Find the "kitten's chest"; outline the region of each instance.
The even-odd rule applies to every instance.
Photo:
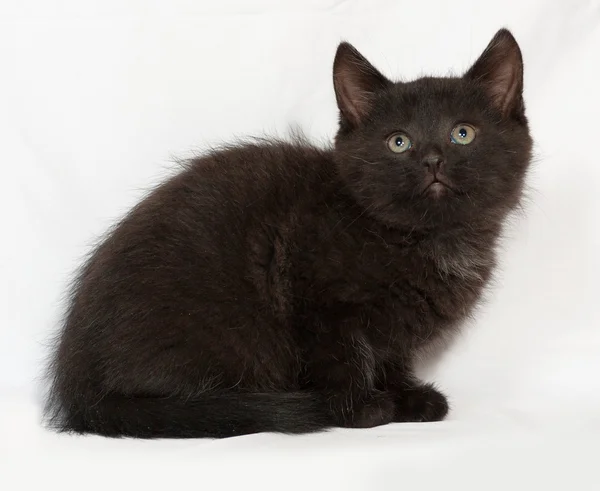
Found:
[[[346,240],[342,247],[336,244],[323,249],[315,261],[313,285],[319,293],[319,299],[336,302],[384,304],[403,311],[412,309],[419,315],[424,312],[437,318],[452,321],[465,316],[477,301],[483,288],[490,277],[494,262],[493,251],[487,247],[461,240],[394,244],[378,233],[370,233],[355,241],[351,248]]]

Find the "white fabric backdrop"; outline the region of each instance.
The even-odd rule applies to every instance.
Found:
[[[95,489],[112,485],[189,486],[270,488],[399,489],[420,481],[420,490],[439,481],[452,488],[536,489],[589,483],[600,431],[600,253],[600,159],[597,151],[600,104],[600,6],[598,1],[515,1],[263,0],[114,0],[0,1],[0,193],[3,233],[0,242],[0,474],[5,482],[18,477],[20,489],[29,480]],[[335,132],[336,112],[331,82],[331,64],[338,41],[348,39],[388,76],[410,78],[420,74],[461,72],[475,59],[501,25],[511,28],[522,48],[526,65],[526,102],[536,144],[536,161],[526,213],[511,225],[502,255],[502,268],[488,302],[448,352],[422,372],[447,392],[454,407],[447,422],[424,425],[394,425],[368,430],[337,430],[318,435],[291,437],[265,434],[218,441],[141,442],[55,435],[39,427],[39,375],[48,342],[60,316],[64,286],[90,244],[172,168],[173,157],[184,157],[213,143],[235,139],[236,135],[283,134],[297,124],[315,139],[328,139]]]

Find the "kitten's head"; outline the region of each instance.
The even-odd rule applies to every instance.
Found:
[[[422,78],[406,83],[392,83],[378,71],[348,43],[339,45],[334,64],[334,85],[340,113],[340,128],[336,137],[335,157],[341,175],[356,200],[373,216],[391,226],[401,226],[431,228],[474,221],[499,221],[518,203],[529,163],[532,143],[529,134],[522,96],[523,82],[523,66],[519,46],[508,30],[500,30],[474,65],[460,78]]]

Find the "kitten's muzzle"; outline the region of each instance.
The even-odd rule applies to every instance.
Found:
[[[438,197],[443,194],[445,189],[454,190],[448,178],[443,174],[444,166],[444,158],[439,152],[429,152],[422,158],[421,163],[428,171],[422,187],[422,192],[431,192],[434,196]]]

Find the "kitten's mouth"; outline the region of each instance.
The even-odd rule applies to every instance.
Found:
[[[455,189],[453,187],[445,177],[441,175],[437,175],[431,177],[425,181],[422,193],[423,194],[427,193],[437,198],[448,192],[455,192]]]

